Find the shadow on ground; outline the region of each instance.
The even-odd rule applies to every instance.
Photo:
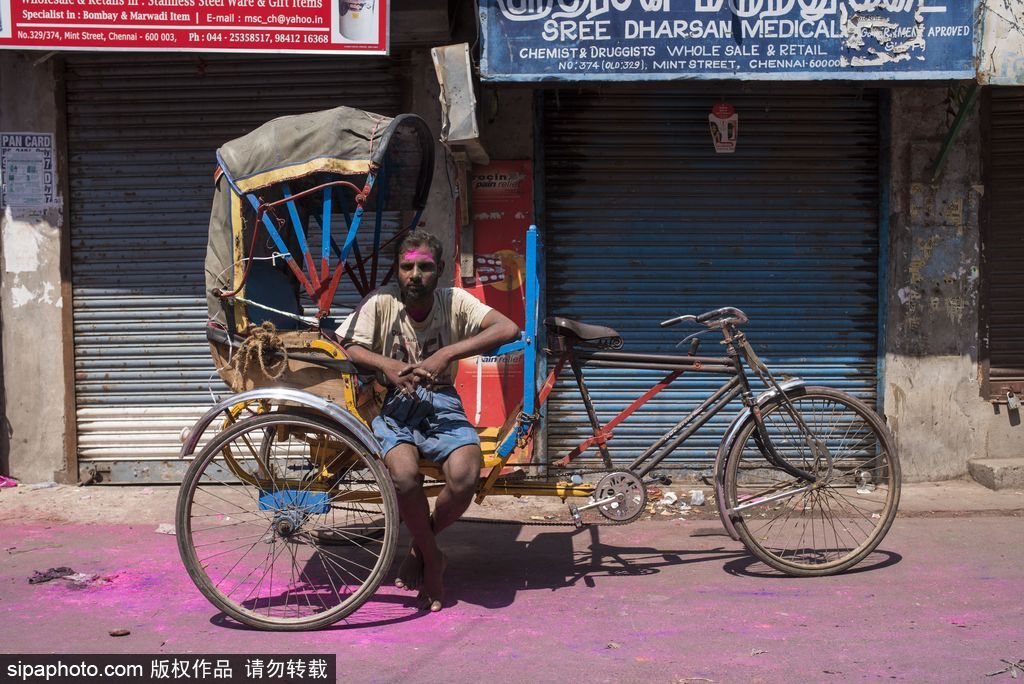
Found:
[[[459,522],[440,539],[448,557],[446,609],[462,601],[488,609],[500,609],[512,605],[521,592],[532,591],[554,592],[571,587],[597,588],[602,578],[655,575],[668,567],[718,562],[727,574],[768,579],[793,579],[764,564],[716,528],[687,529],[695,549],[666,549],[640,543],[622,543],[622,539],[629,536],[625,527],[589,526],[583,528],[555,527],[535,533],[536,526],[513,523],[479,523]],[[403,535],[392,568],[374,596],[348,618],[325,629],[347,629],[370,628],[412,621],[430,614],[415,609],[415,594],[394,588],[393,583],[397,568],[408,551],[408,539]],[[903,557],[893,552],[877,550],[847,574],[876,571],[899,563]],[[223,628],[249,630],[222,613],[211,617],[211,623]],[[705,540],[720,536],[725,545]]]

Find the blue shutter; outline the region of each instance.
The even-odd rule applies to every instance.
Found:
[[[876,91],[810,83],[789,87],[761,86],[698,87],[545,93],[544,136],[548,314],[612,326],[625,338],[627,351],[672,352],[677,341],[697,328],[658,329],[658,322],[681,313],[697,313],[725,305],[742,308],[752,319],[745,329],[756,350],[774,371],[847,390],[873,404],[876,396],[878,313],[879,104]],[[633,458],[709,394],[723,380],[718,375],[685,376],[617,428],[609,446],[617,462]],[[549,402],[547,434],[549,456],[563,455],[591,432],[570,375],[565,374]],[[603,424],[665,374],[660,372],[588,369],[584,370]],[[739,115],[739,137],[735,154],[715,154],[707,115],[725,91]],[[722,414],[670,457],[674,465],[712,460],[725,427],[734,414]],[[706,336],[700,354],[719,355],[724,351],[714,336]]]

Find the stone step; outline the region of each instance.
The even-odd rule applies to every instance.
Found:
[[[968,467],[971,477],[976,481],[989,489],[998,490],[1015,488],[1017,489],[1024,488],[1024,456],[1015,458],[988,458],[972,459],[968,461]]]

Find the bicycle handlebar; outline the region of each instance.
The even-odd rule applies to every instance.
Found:
[[[663,328],[670,327],[687,320],[696,320],[696,317],[692,315],[683,315],[674,318],[663,321],[658,325]]]
[[[684,315],[669,319],[660,323],[660,327],[670,327],[685,321],[692,321],[704,324],[707,328],[719,328],[727,324],[740,324],[748,322],[749,318],[739,309],[732,307],[723,307],[714,310],[708,311],[698,315]]]

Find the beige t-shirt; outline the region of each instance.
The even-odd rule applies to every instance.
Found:
[[[437,288],[430,314],[421,322],[414,321],[407,312],[397,284],[390,284],[371,293],[360,305],[356,312],[342,323],[337,332],[345,342],[358,344],[378,354],[410,364],[420,363],[441,348],[476,335],[484,318],[492,309],[465,291],[457,288]],[[455,361],[438,381],[442,384],[453,384],[458,365]]]

